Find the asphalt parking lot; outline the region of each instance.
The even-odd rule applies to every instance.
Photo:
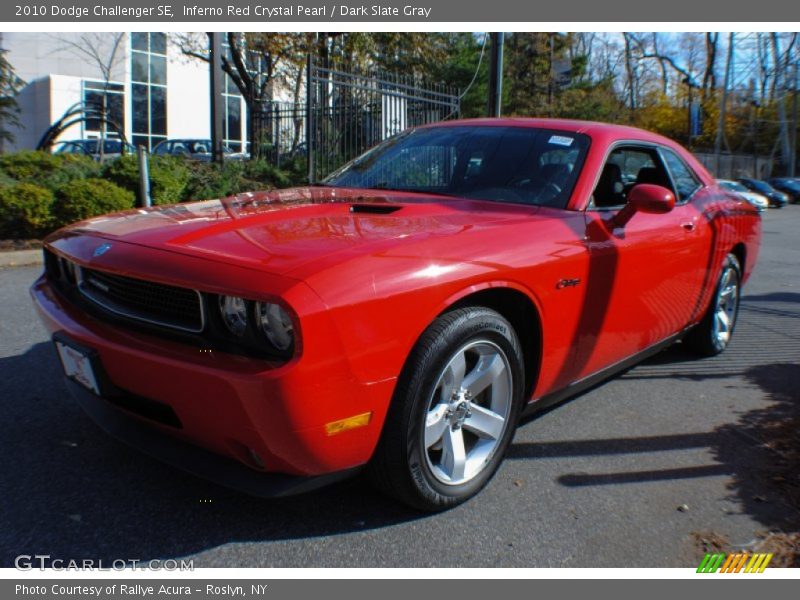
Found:
[[[766,531],[798,531],[800,515],[788,497],[778,421],[797,415],[800,398],[800,205],[765,214],[763,246],[756,272],[744,292],[738,328],[731,346],[722,356],[698,361],[684,354],[679,345],[522,426],[502,468],[487,489],[469,503],[442,515],[419,515],[385,498],[358,479],[294,499],[268,501],[251,498],[184,475],[116,442],[96,427],[66,394],[53,348],[28,299],[27,289],[40,270],[38,266],[0,270],[0,451],[2,457],[0,565],[8,568],[19,554],[46,554],[60,558],[120,559],[193,558],[196,567],[305,566],[378,567],[518,566],[527,567],[658,567],[697,566],[700,539],[724,539],[733,547],[749,547]]]

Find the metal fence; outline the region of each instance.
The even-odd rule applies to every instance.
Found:
[[[253,117],[258,121],[257,128],[266,143],[259,149],[262,156],[279,166],[284,162],[298,158],[304,159],[306,155],[306,129],[307,117],[305,104],[272,101],[263,104]]]
[[[705,153],[701,152],[694,152],[697,159],[718,179],[736,179],[741,177],[763,179],[770,177],[773,170],[773,158],[766,156],[759,156],[740,154],[722,154],[718,156],[712,152]]]
[[[442,84],[427,84],[410,75],[347,72],[318,65],[310,58],[307,67],[306,129],[308,133],[305,150],[308,161],[309,181],[313,183],[381,141],[411,127],[459,117],[460,99],[456,90]]]

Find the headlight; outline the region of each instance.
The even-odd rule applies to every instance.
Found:
[[[282,352],[288,351],[292,346],[294,342],[294,333],[292,320],[288,313],[280,305],[272,303],[255,303],[256,327],[264,334],[272,345],[278,350]]]
[[[223,321],[228,330],[237,337],[243,336],[247,328],[247,305],[245,300],[241,298],[232,296],[219,296],[220,312]]]

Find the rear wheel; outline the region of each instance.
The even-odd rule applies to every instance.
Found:
[[[724,261],[720,274],[714,297],[704,318],[686,337],[685,342],[690,348],[704,356],[711,356],[721,353],[729,344],[734,331],[738,315],[741,275],[741,267],[735,255],[729,254]]]
[[[522,402],[523,362],[520,345],[512,326],[497,312],[482,307],[473,307],[446,313],[429,327],[416,345],[400,378],[379,444],[370,466],[373,481],[387,493],[415,507],[425,510],[442,510],[459,504],[477,493],[495,473],[513,436]]]

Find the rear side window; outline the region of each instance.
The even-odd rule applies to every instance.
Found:
[[[675,185],[678,202],[684,202],[688,200],[701,185],[700,181],[690,168],[686,165],[684,161],[672,151],[662,147],[662,152],[666,165],[670,172]]]

